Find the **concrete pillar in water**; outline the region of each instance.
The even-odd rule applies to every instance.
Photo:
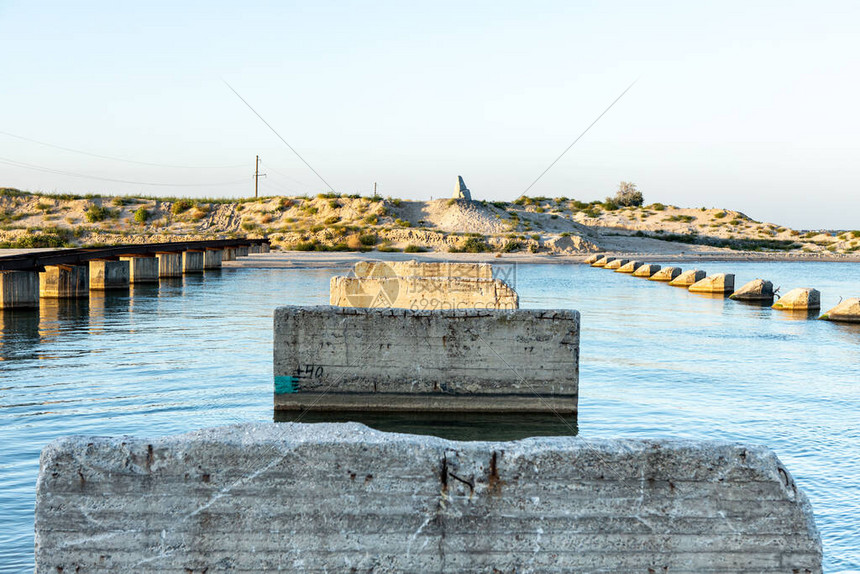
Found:
[[[592,263],[591,262],[591,266],[596,267],[603,267],[613,260],[614,258],[607,256],[602,256]]]
[[[37,272],[33,271],[0,271],[0,309],[25,308],[35,308],[39,306],[39,281]]]
[[[129,262],[120,260],[97,259],[89,261],[89,288],[92,290],[127,289],[129,286]]]
[[[249,246],[247,245],[241,245],[236,247],[236,255],[237,257],[248,256],[249,254]]]
[[[270,251],[270,245],[267,243],[263,243],[259,245],[259,253],[269,253]]]
[[[801,311],[820,309],[820,292],[812,288],[798,288],[790,291],[784,296],[775,302],[772,306],[773,309],[782,310],[803,310]]]
[[[676,278],[682,273],[682,269],[677,267],[668,267],[657,270],[648,280],[657,281],[661,281],[670,282]]]
[[[625,265],[629,263],[629,259],[613,259],[605,264],[603,267],[610,270],[618,269]]]
[[[159,276],[159,261],[156,256],[142,255],[131,255],[129,256],[121,256],[119,260],[128,262],[129,266],[129,283],[133,284],[140,283],[157,283]]]
[[[219,248],[206,248],[204,255],[203,269],[217,269],[221,268],[223,254],[223,250]]]
[[[158,261],[158,277],[182,277],[182,253],[177,251],[178,252],[160,252],[156,253]]]
[[[588,256],[584,261],[585,264],[589,264],[589,265],[595,262],[601,257],[603,257],[599,254],[595,254]]]
[[[850,298],[844,300],[819,318],[826,320],[843,322],[860,323],[860,298]]]
[[[615,272],[622,273],[633,273],[642,266],[642,263],[638,261],[629,261],[629,262],[619,267]]]
[[[761,279],[756,279],[749,282],[733,293],[729,298],[742,301],[763,302],[772,302],[774,295],[772,282]]]
[[[236,259],[236,249],[232,247],[228,247],[223,249],[222,256],[222,262],[233,261]]]
[[[196,250],[188,250],[182,252],[182,270],[184,274],[195,273],[199,273],[203,271],[204,267],[204,251]]]
[[[669,282],[669,285],[688,288],[695,283],[702,280],[706,277],[706,272],[701,270],[690,270],[680,274],[674,279]]]
[[[51,265],[45,267],[45,271],[39,274],[39,297],[65,299],[87,298],[89,294],[89,265]]]
[[[656,264],[644,264],[639,267],[633,272],[633,276],[637,277],[641,277],[650,278],[661,269],[661,266]]]
[[[734,289],[734,274],[725,274],[721,273],[712,276],[706,277],[689,286],[689,291],[696,293],[709,293],[720,294],[731,293]]]

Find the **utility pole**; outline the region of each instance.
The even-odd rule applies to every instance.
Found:
[[[260,159],[258,154],[256,157],[254,178],[255,180],[255,198],[258,198],[258,185],[260,177],[266,177],[266,174],[260,174],[259,169]]]

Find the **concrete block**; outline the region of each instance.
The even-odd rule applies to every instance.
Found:
[[[35,574],[82,572],[366,572],[381,573],[518,572],[822,573],[822,549],[810,504],[780,460],[767,447],[715,441],[584,439],[576,437],[542,437],[509,442],[456,442],[433,437],[377,432],[359,424],[256,423],[223,427],[163,438],[72,437],[55,440],[42,450],[35,505]]]
[[[734,274],[728,274],[720,273],[702,279],[689,286],[689,291],[696,293],[703,293],[724,294],[734,292]]]
[[[639,267],[633,272],[633,276],[638,277],[650,278],[656,273],[661,270],[661,266],[657,264],[644,264]]]
[[[330,304],[339,307],[385,308],[390,307],[417,310],[458,309],[517,309],[519,306],[516,292],[499,279],[472,279],[433,277],[373,277],[363,278],[334,276],[330,282]]]
[[[682,272],[682,269],[677,267],[668,267],[657,270],[648,280],[670,282],[677,278]]]
[[[204,268],[204,251],[196,250],[187,250],[182,252],[182,270],[183,274],[202,273]]]
[[[571,311],[516,310],[416,311],[397,309],[372,309],[292,306],[275,309],[274,331],[275,409],[408,410],[575,412],[578,392],[579,338],[579,312]]]
[[[236,248],[224,248],[222,252],[222,262],[233,261],[236,259]]]
[[[772,282],[761,279],[756,279],[749,282],[733,293],[730,298],[743,301],[760,302],[772,302],[774,295]]]
[[[89,294],[89,265],[53,265],[45,267],[45,271],[39,274],[39,297],[68,299],[87,298]]]
[[[637,269],[643,265],[641,262],[635,261],[629,261],[629,262],[619,267],[615,271],[619,273],[634,273]]]
[[[819,318],[826,320],[842,322],[860,323],[860,298],[850,298],[844,300]]]
[[[248,245],[245,245],[241,246],[237,246],[236,249],[236,255],[237,257],[241,257],[248,256],[249,254],[249,247]]]
[[[780,310],[815,310],[820,308],[820,292],[812,288],[795,288],[773,303],[772,308]]]
[[[89,260],[89,289],[94,290],[126,289],[129,287],[130,275],[130,266],[128,261],[118,260]]]
[[[616,258],[603,255],[591,264],[592,267],[603,267],[610,262]]]
[[[206,270],[217,269],[221,268],[222,263],[223,249],[207,248],[204,252],[203,268]]]
[[[129,256],[121,256],[119,260],[128,262],[129,268],[129,283],[133,284],[150,283],[157,283],[159,275],[159,265],[158,258],[154,256],[150,256],[131,255]]]
[[[264,243],[260,244],[260,250],[259,252],[264,254],[270,252],[270,245],[267,243]]]
[[[690,270],[681,273],[674,279],[669,282],[669,285],[688,288],[692,285],[706,277],[706,272],[701,270]]]
[[[159,252],[155,254],[158,260],[158,277],[182,277],[182,252],[177,251],[175,252]]]
[[[629,263],[629,259],[613,259],[607,262],[603,267],[606,269],[610,269],[613,270],[618,269],[625,265]]]
[[[589,256],[584,260],[585,265],[586,264],[590,264],[589,265],[597,261],[603,255],[599,254],[593,254]]]
[[[442,261],[438,262],[419,262],[411,259],[410,261],[365,261],[355,263],[353,271],[354,275],[359,278],[378,277],[419,277],[480,279],[489,280],[493,279],[492,265],[485,263],[466,263]]]
[[[39,276],[35,271],[0,271],[0,309],[29,308],[35,308],[39,306]]]

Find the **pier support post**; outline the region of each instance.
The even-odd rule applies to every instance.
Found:
[[[236,259],[236,249],[232,247],[228,247],[223,249],[222,256],[222,262],[233,261]]]
[[[120,260],[95,259],[89,261],[89,290],[127,289],[129,286],[129,262]]]
[[[270,245],[267,243],[263,243],[259,245],[259,253],[269,253],[270,251]]]
[[[156,255],[158,262],[158,277],[182,277],[182,252],[157,252]]]
[[[146,255],[130,255],[128,256],[121,256],[119,260],[128,262],[129,266],[129,283],[133,284],[140,283],[157,283],[159,276],[159,261],[157,257]]]
[[[196,250],[188,250],[182,252],[182,271],[184,274],[199,273],[203,271],[204,267],[204,251]]]
[[[45,267],[45,271],[39,274],[39,293],[40,297],[48,298],[67,299],[87,298],[89,291],[89,265],[51,265]]]
[[[35,308],[39,306],[39,284],[37,271],[0,271],[0,309],[25,308]]]
[[[206,270],[217,269],[221,268],[223,255],[223,250],[220,248],[206,248],[204,255],[203,268]]]
[[[248,256],[249,254],[249,246],[247,245],[241,245],[236,247],[236,255],[237,257]]]

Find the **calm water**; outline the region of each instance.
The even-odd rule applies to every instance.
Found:
[[[824,541],[826,572],[860,570],[860,328],[816,321],[722,299],[690,294],[685,290],[581,265],[520,265],[515,274],[523,308],[575,308],[582,312],[580,411],[577,423],[580,436],[673,437],[738,440],[766,444],[774,448],[811,500]],[[271,316],[274,306],[285,304],[326,304],[331,270],[226,270],[135,289],[130,294],[76,303],[45,303],[39,311],[0,312],[0,572],[32,571],[34,490],[40,449],[53,438],[69,434],[160,435],[237,422],[272,420]],[[739,284],[756,277],[769,278],[784,291],[796,286],[813,286],[822,291],[825,310],[841,297],[860,296],[860,264],[715,262],[699,265],[710,273],[735,272]],[[396,420],[369,421],[385,429],[433,430],[458,436],[479,436],[499,423],[481,419],[470,429],[457,420],[400,423]],[[537,434],[573,432],[576,427],[522,419],[511,430]]]

